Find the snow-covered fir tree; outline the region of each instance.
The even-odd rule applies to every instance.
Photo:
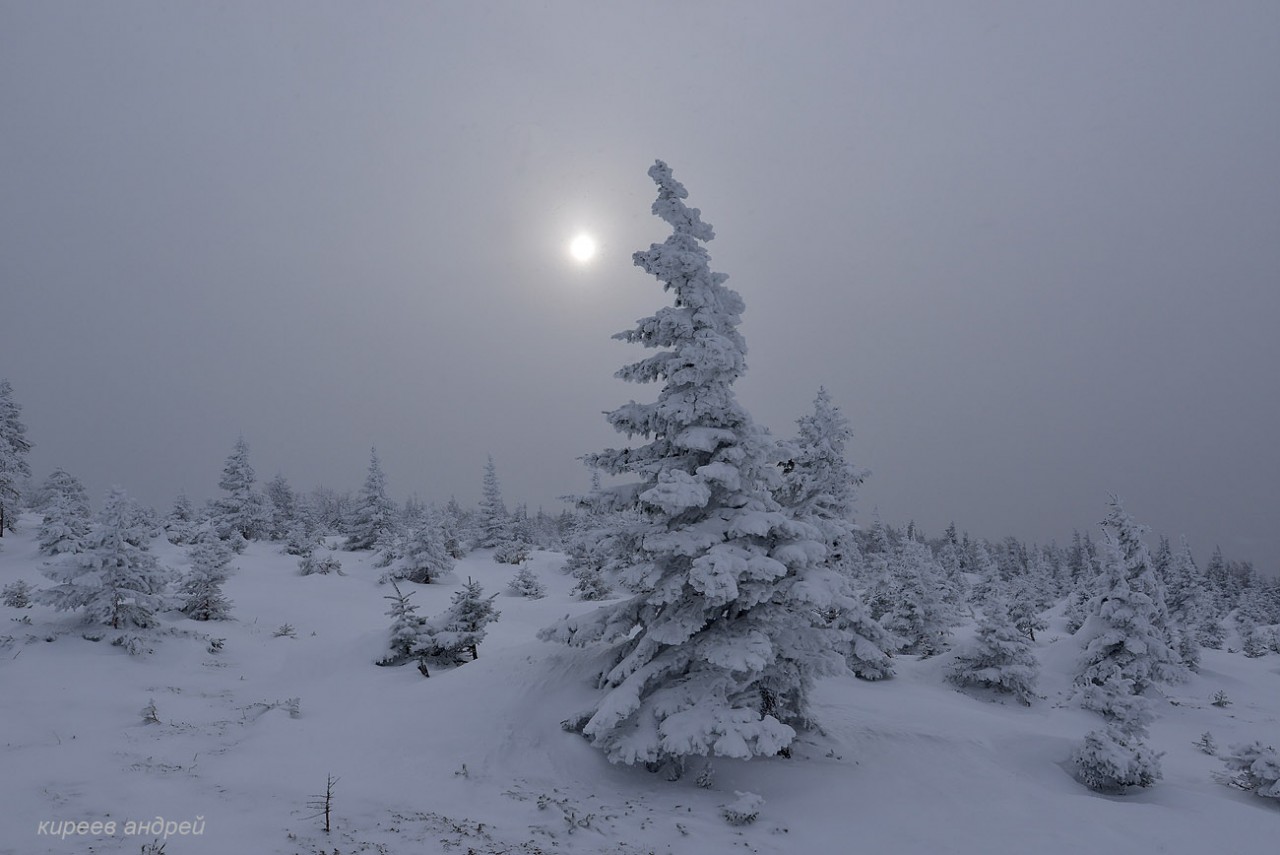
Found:
[[[564,549],[567,559],[562,570],[576,580],[570,594],[584,601],[594,601],[610,598],[613,589],[603,569],[609,557],[608,540],[614,531],[629,527],[620,524],[616,513],[609,509],[609,500],[602,487],[599,471],[593,470],[591,474],[591,490],[586,496],[569,496],[564,499],[572,502],[578,507],[566,536]]]
[[[163,527],[167,538],[173,545],[185,545],[193,542],[197,525],[197,511],[186,493],[182,491],[177,495],[170,511],[163,520]]]
[[[513,594],[530,599],[540,599],[546,595],[546,586],[526,563],[521,565],[510,581],[508,587]]]
[[[901,638],[904,652],[926,656],[936,655],[945,649],[950,630],[951,618],[941,598],[940,570],[927,546],[914,540],[904,540],[897,548],[890,564],[894,586],[894,601],[889,612],[883,616],[881,623],[890,633]]]
[[[1232,586],[1227,563],[1220,546],[1216,546],[1204,570],[1205,580],[1213,598],[1213,610],[1220,617],[1224,615],[1234,607],[1234,596],[1229,592]]]
[[[266,527],[264,499],[255,491],[256,475],[249,461],[249,447],[244,438],[239,437],[225,463],[218,486],[227,494],[211,502],[210,517],[218,534],[222,539],[230,541],[240,550],[244,542],[259,538]]]
[[[149,548],[150,532],[139,509],[123,490],[115,488],[109,492],[81,553],[66,555],[46,565],[42,572],[57,584],[38,593],[37,600],[58,610],[83,610],[86,622],[106,624],[114,628],[149,627],[155,624],[155,612],[164,606],[164,590],[172,574],[161,566]]]
[[[608,474],[636,479],[611,491],[614,507],[636,510],[638,521],[613,534],[610,573],[632,596],[544,630],[540,637],[580,645],[603,643],[612,647],[596,704],[571,723],[614,762],[652,764],[706,753],[743,758],[784,752],[809,716],[809,694],[816,676],[844,672],[845,634],[820,620],[838,587],[834,571],[822,565],[821,532],[786,515],[772,494],[780,485],[776,444],[737,401],[731,386],[745,371],[745,343],[737,328],[744,306],[740,296],[724,285],[725,275],[711,272],[705,244],[714,231],[683,201],[688,193],[660,160],[648,172],[659,188],[653,212],[673,227],[666,241],[634,255],[634,262],[674,293],[674,303],[614,337],[658,350],[652,356],[621,368],[616,376],[629,382],[664,382],[656,403],[627,403],[606,416],[618,432],[647,439],[646,444],[588,455],[586,463]]]
[[[422,521],[411,533],[407,541],[404,555],[393,575],[417,583],[428,584],[453,570],[455,562],[447,547],[447,539],[443,525],[443,514],[429,511]]]
[[[1198,670],[1201,656],[1200,629],[1211,609],[1209,598],[1203,579],[1196,565],[1187,540],[1183,537],[1178,548],[1171,551],[1166,571],[1167,604],[1170,622],[1176,631],[1177,649],[1182,663],[1191,670]]]
[[[313,531],[305,519],[296,519],[290,526],[284,539],[283,553],[291,555],[302,556],[311,552],[319,542],[319,538]]]
[[[1075,679],[1083,706],[1098,712],[1107,720],[1103,729],[1090,732],[1071,758],[1081,780],[1090,788],[1102,791],[1119,791],[1132,786],[1148,787],[1161,777],[1159,755],[1147,746],[1145,741],[1152,716],[1150,705],[1143,693],[1154,683],[1182,679],[1186,672],[1172,643],[1168,626],[1163,584],[1155,570],[1148,551],[1141,538],[1145,529],[1134,522],[1114,496],[1103,524],[1106,535],[1102,576],[1089,618],[1077,633],[1084,650]]]
[[[1076,590],[1082,590],[1090,586],[1099,573],[1096,548],[1089,534],[1073,531],[1072,546],[1068,549],[1066,559],[1071,589]]]
[[[1273,747],[1255,739],[1253,742],[1233,745],[1221,757],[1228,770],[1237,774],[1227,779],[1227,783],[1263,798],[1273,798],[1280,799],[1280,753]]]
[[[1090,612],[1090,605],[1094,600],[1093,580],[1082,580],[1082,587],[1075,590],[1068,596],[1064,611],[1065,624],[1068,632],[1073,635],[1083,626]]]
[[[26,426],[21,420],[21,405],[14,400],[12,386],[9,380],[0,378],[0,538],[6,531],[14,531],[18,514],[21,486],[32,475],[27,457],[32,445],[26,437]]]
[[[265,538],[274,541],[285,541],[299,514],[299,501],[297,495],[283,474],[279,473],[264,486],[264,497],[266,508],[266,523]]]
[[[481,584],[468,577],[466,584],[454,594],[449,608],[443,613],[429,619],[424,623],[414,655],[449,664],[461,664],[466,661],[464,654],[469,654],[471,660],[478,659],[478,647],[487,633],[487,626],[502,616],[493,603],[496,594],[485,597]]]
[[[848,634],[845,661],[856,676],[873,681],[894,674],[889,651],[901,646],[901,640],[893,637],[870,613],[852,586],[860,568],[860,556],[854,532],[853,511],[857,488],[869,474],[848,461],[845,450],[852,434],[849,425],[824,388],[819,388],[812,412],[798,419],[798,436],[783,450],[787,457],[783,467],[784,476],[778,499],[796,518],[809,523],[821,532],[826,555],[822,563],[838,575],[830,578],[838,587],[830,593],[830,603],[822,617],[828,624]]]
[[[401,592],[397,584],[392,581],[394,594],[385,596],[391,603],[391,608],[385,613],[392,619],[388,643],[388,653],[375,664],[381,665],[397,665],[409,660],[421,644],[425,620],[417,615],[417,606],[409,601],[410,593]]]
[[[571,590],[572,595],[584,601],[596,601],[610,598],[614,592],[603,571],[602,563],[597,560],[588,543],[584,541],[577,541],[568,547],[566,569],[573,577],[575,582]]]
[[[943,588],[943,600],[950,610],[957,614],[966,609],[965,605],[971,593],[969,583],[965,576],[967,563],[965,554],[960,543],[954,522],[948,526],[934,556],[941,571]]]
[[[441,510],[439,519],[445,540],[445,546],[452,558],[461,559],[466,555],[468,540],[466,532],[470,529],[470,524],[469,514],[452,496]]]
[[[957,657],[948,675],[951,680],[961,686],[977,686],[1011,694],[1024,704],[1029,705],[1036,696],[1035,689],[1039,676],[1040,666],[1027,635],[1018,627],[1002,589],[998,588],[984,608],[984,614],[979,622],[975,640],[968,650]]]
[[[1147,548],[1141,539],[1144,530],[1124,510],[1119,500],[1113,497],[1103,526],[1106,534],[1104,576],[1090,616],[1076,635],[1083,645],[1083,654],[1075,680],[1087,708],[1108,714],[1118,698],[1141,694],[1153,683],[1179,680],[1185,677],[1185,670],[1170,643],[1163,587],[1151,563]]]
[[[1043,598],[1045,587],[1042,583],[1048,581],[1044,575],[1028,572],[1009,581],[1010,594],[1005,600],[1015,627],[1032,642],[1036,640],[1035,633],[1047,629],[1050,624],[1039,612],[1051,604]],[[1033,560],[1033,564],[1043,568],[1047,565]]]
[[[971,563],[972,571],[976,578],[971,590],[972,597],[979,602],[985,602],[995,587],[1002,584],[1002,578],[998,564],[986,543],[980,540],[975,540],[972,544],[972,559]]]
[[[196,534],[188,552],[191,568],[182,579],[178,591],[179,607],[182,612],[193,619],[201,621],[228,619],[232,603],[222,591],[222,584],[229,578],[234,551],[228,543],[217,536],[211,525],[206,525]]]
[[[871,618],[882,623],[894,608],[898,600],[893,563],[895,550],[890,539],[888,528],[878,517],[862,539],[862,551],[858,584],[868,612]],[[898,647],[906,642],[899,640]]]
[[[493,458],[489,456],[485,467],[481,502],[475,523],[477,545],[482,548],[496,548],[513,541],[512,526],[513,522],[503,500]]]
[[[309,551],[301,556],[298,565],[300,575],[328,575],[332,573],[344,575],[340,559],[331,551],[325,549],[322,554],[317,555],[315,551]]]
[[[1105,793],[1120,793],[1131,787],[1149,787],[1162,777],[1160,753],[1150,748],[1143,739],[1145,732],[1137,732],[1114,721],[1109,721],[1102,729],[1089,732],[1081,745],[1074,750],[1071,759],[1077,774],[1082,782],[1091,789]]]
[[[350,518],[354,504],[353,496],[347,491],[339,492],[321,485],[307,495],[304,511],[310,530],[316,533],[317,537],[333,535],[344,533],[346,521]]]
[[[366,478],[348,525],[348,536],[345,543],[345,548],[352,551],[367,550],[390,545],[397,526],[397,517],[395,505],[386,495],[386,477],[382,470],[376,449],[372,449]]]
[[[92,520],[87,493],[81,481],[59,467],[44,482],[42,490],[45,497],[44,516],[38,532],[39,549],[43,555],[50,556],[83,551]]]

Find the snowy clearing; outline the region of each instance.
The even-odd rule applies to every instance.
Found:
[[[558,618],[595,607],[569,598],[573,579],[559,572],[562,555],[536,551],[528,563],[549,589],[542,600],[511,596],[505,587],[518,568],[495,563],[484,550],[459,561],[452,576],[430,586],[401,583],[426,615],[439,612],[469,575],[498,595],[501,620],[491,626],[478,660],[424,679],[413,666],[374,667],[387,644],[387,593],[369,553],[339,553],[345,575],[299,576],[296,559],[269,543],[250,543],[224,590],[234,602],[232,621],[199,623],[168,612],[158,630],[135,632],[152,652],[131,656],[110,641],[119,633],[43,607],[5,609],[0,638],[0,717],[4,730],[0,855],[47,853],[278,853],[282,855],[449,852],[500,853],[1017,853],[1266,851],[1280,829],[1280,804],[1215,782],[1224,765],[1193,744],[1207,730],[1222,748],[1255,739],[1274,742],[1280,731],[1280,658],[1205,650],[1201,672],[1158,698],[1150,745],[1163,753],[1164,778],[1154,787],[1124,796],[1099,796],[1080,785],[1065,767],[1072,748],[1098,721],[1068,697],[1078,645],[1063,631],[1058,607],[1036,650],[1043,666],[1039,700],[1030,707],[954,689],[943,673],[972,628],[959,630],[950,653],[929,659],[899,655],[896,678],[873,683],[837,678],[821,683],[815,703],[819,730],[802,735],[790,759],[715,760],[709,787],[696,786],[694,771],[675,783],[639,768],[612,766],[579,736],[564,732],[559,723],[595,697],[584,677],[594,653],[536,641],[535,632]],[[0,586],[20,579],[42,585],[32,515],[0,551]],[[330,774],[337,778],[328,835],[314,805]],[[164,565],[185,570],[186,553],[158,538],[152,545]],[[724,809],[744,800],[760,807],[752,822],[730,824]],[[1210,703],[1220,690],[1233,701],[1223,708]],[[153,701],[157,722],[145,723],[143,710]]]

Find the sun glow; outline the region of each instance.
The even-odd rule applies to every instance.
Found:
[[[569,252],[573,259],[580,263],[585,263],[591,260],[597,252],[597,245],[594,239],[590,235],[583,233],[574,237],[569,246]]]

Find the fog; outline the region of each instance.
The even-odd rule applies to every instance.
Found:
[[[640,352],[609,337],[666,302],[660,284],[631,265],[630,253],[664,237],[646,170],[656,157],[668,161],[717,232],[711,258],[745,299],[750,368],[738,395],[759,421],[787,436],[823,384],[853,423],[852,458],[873,471],[860,496],[860,514],[939,533],[949,521],[979,537],[1067,542],[1073,528],[1096,530],[1110,492],[1152,529],[1272,570],[1280,566],[1280,395],[1280,157],[1280,5],[1273,3],[491,3],[0,3],[0,368],[23,407],[37,480],[62,465],[98,495],[113,483],[165,511],[178,491],[211,498],[230,447],[243,434],[261,479],[282,471],[298,487],[358,488],[375,445],[396,497],[477,502],[487,453],[494,456],[507,501],[559,511],[558,497],[589,484],[578,456],[619,442],[601,412],[657,393],[611,377]],[[583,229],[602,243],[590,264],[575,264],[566,246]]]

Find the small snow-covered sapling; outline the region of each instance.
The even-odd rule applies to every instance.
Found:
[[[721,807],[721,814],[730,825],[743,825],[753,823],[757,818],[765,800],[760,795],[750,792],[734,791],[737,798],[734,802]]]
[[[161,722],[158,717],[158,711],[153,699],[150,699],[148,703],[140,712],[144,724],[160,724]]]

